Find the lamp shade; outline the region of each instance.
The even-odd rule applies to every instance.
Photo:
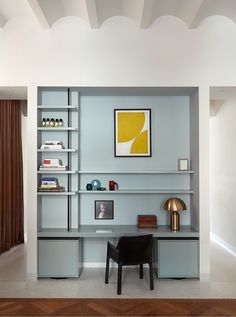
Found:
[[[186,205],[183,200],[180,200],[182,199],[175,197],[171,197],[173,198],[169,198],[164,204],[164,209],[168,211],[178,211],[176,212],[186,210]]]

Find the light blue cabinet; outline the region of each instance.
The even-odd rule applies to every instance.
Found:
[[[157,252],[154,252],[155,256],[155,261],[157,264],[157,269],[155,265],[155,270],[159,278],[199,278],[199,240],[189,239],[181,239],[177,240],[169,239],[164,240],[158,240],[156,247],[157,247]]]
[[[82,252],[81,239],[38,239],[38,277],[79,277],[81,269],[81,260]]]

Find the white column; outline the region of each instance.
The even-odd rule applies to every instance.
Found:
[[[27,182],[26,186],[27,190],[27,279],[31,279],[36,280],[37,276],[37,86],[28,86],[27,125],[27,164],[26,168],[27,176]]]
[[[207,85],[199,87],[199,204],[200,220],[199,218],[200,226],[200,280],[210,280],[210,218],[209,195],[209,132],[209,123],[210,125],[209,117],[210,113],[209,100],[209,88]]]

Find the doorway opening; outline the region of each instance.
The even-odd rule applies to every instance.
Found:
[[[10,141],[15,143],[19,149],[19,153],[22,151],[23,174],[20,178],[23,182],[23,217],[22,214],[18,217],[12,217],[11,221],[7,220],[4,225],[4,226],[10,223],[14,223],[14,227],[11,229],[17,236],[17,232],[15,228],[19,227],[17,222],[22,223],[22,218],[24,218],[24,232],[21,231],[21,238],[19,242],[23,241],[23,234],[24,236],[25,243],[18,244],[15,246],[11,246],[16,243],[5,243],[1,249],[0,260],[0,281],[17,281],[26,279],[26,253],[27,231],[27,224],[26,201],[27,201],[26,178],[27,173],[26,154],[27,118],[27,87],[0,87],[0,100],[3,100],[1,106],[6,108],[10,116],[14,108],[16,112],[16,118],[19,116],[18,107],[20,108],[20,120],[17,118],[17,122],[20,122],[19,129],[21,125],[21,135],[20,137],[17,129],[15,136],[11,133],[10,126],[8,126],[8,122],[3,121],[3,128],[11,134]],[[2,218],[5,212],[13,212],[13,208],[16,212],[18,208],[14,208],[6,204],[7,207],[2,209]],[[9,147],[9,158],[12,159],[11,164],[15,164],[13,158],[20,162],[16,157],[17,157],[14,153],[11,154],[13,147]],[[5,192],[8,200],[12,195],[12,202],[14,199],[14,192],[8,194],[8,188]],[[17,169],[10,168],[11,173],[18,173]],[[5,144],[5,149],[8,149],[8,140]],[[22,202],[22,188],[19,200]],[[4,118],[6,112],[4,113],[2,118]],[[7,165],[2,165],[2,169]],[[14,174],[13,176],[9,179],[14,179]],[[5,241],[9,241],[7,237]],[[13,241],[17,241],[15,237]],[[15,179],[18,179],[17,174]],[[0,222],[3,226],[3,221]],[[19,209],[22,205],[21,202]],[[8,186],[7,188],[12,186]]]
[[[235,269],[236,261],[236,237],[235,233],[236,215],[235,195],[236,193],[236,166],[235,162],[236,152],[236,145],[235,141],[236,135],[236,87],[211,87],[210,90],[210,221],[211,243],[211,280],[219,282],[236,282],[236,273]]]

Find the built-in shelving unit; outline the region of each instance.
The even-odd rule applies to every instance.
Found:
[[[47,224],[47,219],[51,219],[53,213],[57,210],[58,217],[65,218],[63,227],[70,231],[72,223],[72,218],[75,213],[78,214],[79,205],[78,200],[78,193],[79,181],[78,177],[79,159],[78,155],[79,139],[78,134],[79,112],[79,101],[78,92],[74,92],[66,88],[59,90],[52,88],[40,88],[38,97],[39,101],[38,110],[38,125],[37,129],[38,133],[38,166],[42,164],[43,159],[57,158],[68,168],[64,171],[56,168],[40,170],[37,171],[39,185],[42,177],[56,177],[60,185],[64,187],[64,191],[47,190],[43,191],[38,191],[38,228],[44,228]],[[63,126],[59,127],[41,127],[42,118],[59,118],[63,120]],[[51,141],[56,140],[62,142],[64,148],[58,149],[42,149],[41,146],[46,140]],[[56,227],[57,218],[55,218],[54,222]]]
[[[78,248],[81,262],[105,262],[106,241],[111,238],[117,238],[122,235],[134,235],[152,233],[156,240],[155,248],[158,244],[162,248],[158,259],[156,248],[154,257],[155,261],[162,265],[162,274],[158,277],[198,277],[199,255],[198,257],[199,221],[199,159],[198,138],[199,132],[198,111],[198,88],[189,87],[174,89],[166,87],[165,89],[125,88],[85,88],[43,87],[38,90],[39,97],[38,114],[38,166],[43,158],[59,158],[68,166],[68,170],[37,170],[39,180],[46,175],[53,177],[57,176],[65,191],[59,192],[37,191],[38,203],[39,276],[46,277],[78,276]],[[134,109],[147,107],[151,109],[152,143],[152,157],[130,157],[122,158],[114,156],[114,109]],[[181,213],[181,228],[179,232],[172,232],[169,227],[169,213],[163,209],[163,203],[171,197],[180,197],[186,204],[187,210]],[[165,249],[171,250],[174,254],[176,246],[184,256],[180,269],[173,272],[167,268],[164,272],[166,257]],[[113,201],[114,211],[114,219],[96,219],[95,201]],[[139,214],[156,214],[158,221],[158,228],[137,229],[137,218]],[[65,125],[61,127],[42,127],[40,123],[43,117],[49,118],[54,116],[63,118]],[[62,140],[64,145],[63,149],[40,149],[41,143],[46,140]],[[188,272],[183,261],[188,261],[191,252],[184,252],[186,246],[189,251],[194,250],[194,274]],[[178,158],[188,158],[191,170],[179,171],[178,166]],[[86,190],[86,185],[91,184],[93,180],[99,180],[104,190]],[[64,264],[64,273],[56,273],[53,268],[59,261]],[[114,180],[119,185],[117,190],[109,190],[109,180]],[[68,246],[68,259],[64,255],[64,250]],[[73,270],[68,270],[73,258]],[[170,256],[169,261],[175,264],[174,258]],[[53,250],[57,250],[56,258]]]

